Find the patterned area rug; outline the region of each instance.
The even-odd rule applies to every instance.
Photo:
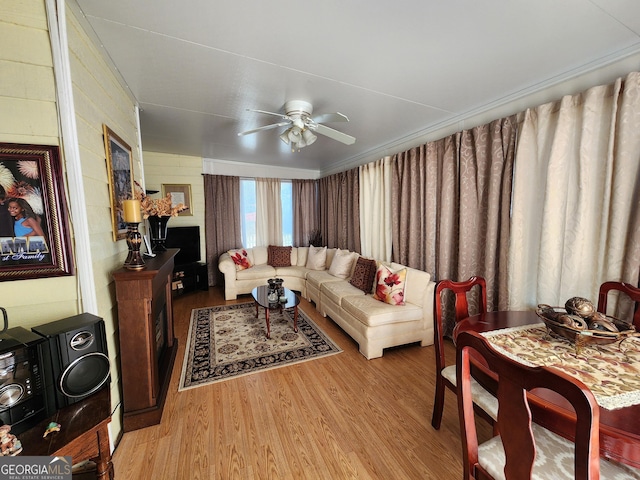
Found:
[[[298,333],[293,331],[293,311],[270,310],[271,339],[266,338],[265,314],[263,308],[259,308],[259,318],[255,317],[255,303],[250,303],[195,309],[192,312],[179,389],[180,391],[220,381],[338,353],[342,351],[299,307],[298,312]]]

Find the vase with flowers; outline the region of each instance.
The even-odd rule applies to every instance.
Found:
[[[153,199],[149,197],[139,183],[135,182],[136,187],[135,196],[140,202],[143,214],[143,218],[148,221],[152,247],[153,251],[166,251],[165,245],[167,232],[167,225],[170,218],[176,216],[182,211],[189,208],[182,203],[173,204],[170,192],[164,197],[157,199]]]

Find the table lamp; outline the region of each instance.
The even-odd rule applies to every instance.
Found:
[[[123,218],[128,227],[127,232],[127,243],[129,250],[128,255],[124,263],[125,268],[132,270],[140,270],[145,268],[145,263],[142,257],[140,250],[142,239],[141,235],[138,230],[138,225],[142,220],[141,205],[139,200],[130,199],[122,201],[123,207]]]

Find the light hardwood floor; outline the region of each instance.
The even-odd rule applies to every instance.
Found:
[[[430,425],[434,388],[434,347],[407,346],[385,350],[383,358],[368,360],[358,352],[357,344],[333,322],[317,313],[313,304],[302,299],[300,306],[344,351],[340,354],[180,392],[178,387],[191,309],[235,302],[225,302],[220,288],[212,288],[207,292],[193,292],[176,298],[174,304],[175,331],[179,346],[162,420],[159,425],[127,433],[122,436],[113,457],[116,479],[409,479],[458,479],[462,477],[461,454],[456,398],[451,392],[446,392],[444,417],[439,432]],[[488,438],[491,432],[488,424],[478,421],[481,437]],[[251,296],[240,296],[238,302],[252,301]],[[448,342],[449,353],[454,357],[454,347]]]

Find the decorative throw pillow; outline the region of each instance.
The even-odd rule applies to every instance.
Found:
[[[394,272],[384,265],[381,264],[376,271],[376,283],[374,297],[376,299],[392,305],[404,305],[404,294],[407,269],[405,268],[398,271]]]
[[[350,282],[354,287],[358,288],[367,294],[371,293],[376,273],[377,267],[376,261],[372,259],[368,259],[363,257],[359,257],[356,263],[353,275],[351,278]]]
[[[228,253],[235,264],[236,268],[236,271],[240,271],[252,267],[252,265],[248,257],[248,253],[247,253],[246,249],[237,249],[235,250],[230,250],[226,253]]]
[[[347,250],[342,250],[338,249],[335,253],[333,258],[329,269],[329,273],[334,276],[344,279],[348,278],[351,272],[352,264],[353,266],[354,253]]]
[[[291,246],[286,247],[269,245],[268,248],[268,265],[275,267],[284,267],[291,266]]]
[[[307,259],[306,268],[313,270],[325,270],[326,257],[327,247],[315,247],[311,245],[309,248]]]

